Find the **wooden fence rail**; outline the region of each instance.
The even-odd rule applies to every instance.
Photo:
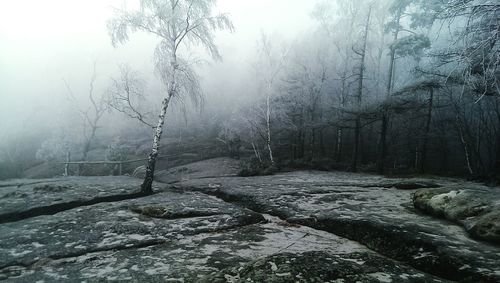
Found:
[[[69,173],[69,165],[100,165],[98,164],[105,165],[118,165],[119,175],[122,175],[123,164],[127,164],[139,162],[144,162],[148,160],[148,158],[143,158],[139,159],[128,160],[114,161],[74,161],[56,162],[56,164],[64,164],[64,173],[67,177]],[[186,153],[181,153],[169,155],[159,155],[156,159],[165,159],[179,157],[185,155],[193,155],[200,156],[202,159],[204,154],[200,153],[184,152]]]
[[[64,175],[68,177],[69,171],[69,165],[100,165],[98,164],[105,165],[118,165],[118,174],[122,176],[123,170],[123,165],[126,164],[141,162],[144,162],[148,160],[148,158],[138,158],[140,159],[123,160],[119,160],[113,161],[109,160],[95,161],[71,161],[69,160],[60,162],[56,162],[56,164],[64,164]],[[203,159],[204,151],[209,149],[213,149],[216,147],[211,146],[203,148],[200,148],[198,152],[185,152],[173,154],[165,155],[159,155],[156,159],[163,159],[174,158],[187,155],[195,155],[201,159]]]

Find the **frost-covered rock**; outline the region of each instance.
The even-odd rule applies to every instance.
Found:
[[[15,221],[35,216],[47,214],[52,214],[75,207],[106,201],[116,201],[130,198],[134,198],[140,195],[140,187],[141,181],[137,179],[123,176],[121,177],[71,177],[33,180],[29,179],[0,182],[0,223]],[[156,190],[161,187],[156,183]]]
[[[66,178],[46,180],[18,180],[0,183],[0,215],[20,215],[24,217],[12,217],[0,223],[0,278],[13,282],[98,282],[109,281],[132,282],[344,282],[441,282],[448,280],[470,282],[500,282],[500,248],[468,238],[462,227],[417,213],[410,201],[415,188],[440,186],[450,188],[429,194],[428,198],[445,193],[447,197],[435,197],[436,207],[448,207],[462,196],[463,183],[439,179],[389,179],[372,175],[331,172],[296,172],[251,178],[225,177],[208,178],[211,173],[200,167],[200,171],[170,186],[156,182],[154,195],[138,195],[141,179],[122,177]],[[478,229],[478,233],[488,233]]]
[[[169,263],[151,260],[150,255],[157,253],[157,257],[168,257],[168,253],[177,253],[173,250],[194,250],[191,246],[193,237],[203,235],[208,238],[211,233],[220,233],[254,224],[265,222],[263,215],[224,202],[199,193],[179,193],[168,191],[149,196],[137,195],[133,198],[119,201],[99,198],[100,194],[121,196],[121,189],[128,191],[134,187],[139,187],[131,177],[127,179],[131,184],[124,183],[122,178],[101,178],[99,186],[94,183],[98,178],[70,180],[54,180],[50,183],[24,184],[28,187],[18,194],[11,190],[3,195],[3,201],[15,200],[22,194],[26,194],[26,208],[46,207],[50,201],[62,204],[73,204],[76,196],[93,196],[97,203],[85,203],[74,207],[66,206],[64,210],[48,215],[34,215],[25,219],[11,219],[6,223],[0,224],[0,279],[5,278],[21,282],[34,282],[42,280],[49,282],[72,282],[86,280],[110,280],[115,277],[127,280],[135,272],[122,271],[124,264],[131,263],[128,267],[136,272],[136,280],[150,282],[149,277],[158,281],[172,271],[168,267]],[[39,203],[29,194],[34,194],[41,189],[45,194],[53,196],[42,199]],[[201,262],[197,265],[193,264],[193,270],[204,267],[205,263]],[[23,213],[22,206],[16,211],[10,213]],[[190,255],[196,260],[195,252]],[[103,191],[108,186],[109,192]],[[114,257],[117,252],[121,255]],[[179,263],[179,270],[183,266]]]
[[[445,187],[449,189],[431,188],[420,191],[429,200],[433,198],[431,207],[438,213],[444,214],[441,209],[460,199],[460,190],[464,185],[464,181],[449,179],[388,179],[380,176],[337,172],[321,172],[309,171],[248,178],[221,178],[190,180],[176,184],[180,189],[201,191],[259,212],[275,215],[291,223],[303,225],[326,231],[360,242],[376,252],[432,274],[455,281],[478,282],[500,282],[500,248],[492,245],[471,239],[463,228],[455,224],[424,216],[417,212],[411,202],[412,196],[419,186],[434,187]],[[413,189],[407,188],[403,189],[397,184],[412,184]],[[493,189],[476,185],[487,192]],[[454,209],[450,213],[454,215],[462,215]]]
[[[264,282],[275,283],[298,282],[416,282],[449,282],[417,271],[407,266],[395,264],[390,260],[368,253],[354,253],[343,255],[337,255],[322,251],[313,251],[301,254],[285,253],[276,254],[248,263],[239,268],[225,269],[202,279],[201,282],[211,283],[242,282]]]
[[[289,279],[285,268],[296,271],[301,270],[306,262],[315,263],[316,271],[325,274],[302,273],[303,279],[307,282],[313,275],[318,278],[375,278],[400,278],[402,283],[414,278],[425,278],[432,283],[443,281],[404,264],[381,256],[360,244],[333,234],[305,226],[290,223],[268,215],[263,215],[200,192],[181,192],[157,185],[157,193],[150,196],[137,196],[119,201],[101,202],[70,207],[51,215],[33,215],[27,218],[0,224],[0,279],[7,279],[11,282],[96,282],[109,281],[132,282],[209,282],[223,272],[254,266],[254,262],[274,255],[271,270],[276,278]],[[17,210],[9,210],[19,213],[34,207],[46,207],[52,203],[71,203],[81,195],[89,199],[100,200],[98,196],[104,194],[108,196],[121,195],[122,191],[133,192],[138,185],[132,178],[74,178],[59,180],[20,180],[13,183],[3,183],[3,198],[5,203],[10,199],[16,201],[22,194],[28,203]],[[338,270],[348,269],[336,275],[329,270],[340,263]],[[37,202],[34,196],[38,196],[42,190],[46,197]],[[265,274],[260,274],[257,282],[268,281]],[[362,273],[344,276],[348,270]],[[288,263],[284,254],[293,255]],[[253,270],[257,272],[261,267],[257,266]],[[15,193],[18,186],[22,189]]]
[[[496,207],[494,210],[477,218],[476,222],[467,229],[470,234],[474,237],[478,239],[494,242],[500,245],[500,207]]]
[[[464,226],[467,231],[474,238],[500,244],[500,190],[477,186],[472,186],[468,188],[454,186],[434,189],[422,189],[415,192],[413,196],[413,202],[416,208],[427,213],[438,216],[447,218],[449,220],[454,221]]]

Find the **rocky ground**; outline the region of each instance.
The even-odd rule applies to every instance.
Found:
[[[179,166],[166,170],[157,171],[155,179],[160,182],[169,184],[194,179],[228,177],[233,177],[237,176],[240,169],[240,163],[238,160],[222,157],[224,158],[217,158],[191,163],[183,166]]]
[[[500,282],[500,248],[498,244],[498,189],[452,179],[391,179],[370,175],[329,172],[295,172],[261,177],[243,178],[234,176],[234,161],[218,166],[220,159],[177,169],[185,173],[183,178],[160,176],[151,196],[141,196],[138,191],[141,180],[129,177],[66,178],[41,180],[16,180],[0,183],[0,278],[10,282],[93,282],[108,281],[149,282],[477,282]]]

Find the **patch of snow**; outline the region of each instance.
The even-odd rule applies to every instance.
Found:
[[[466,264],[462,266],[457,270],[463,270],[472,268],[471,267],[471,266],[467,264]]]
[[[291,273],[289,272],[285,272],[287,273],[276,273],[276,276],[281,277],[291,276]]]
[[[154,264],[154,268],[152,268],[145,270],[145,273],[149,275],[163,274],[170,270],[170,266],[171,265],[160,262],[155,262]]]
[[[148,238],[148,236],[137,234],[132,234],[128,235],[129,238],[134,240],[138,240],[139,241],[144,240]]]
[[[408,279],[410,275],[405,273],[403,273],[399,275],[399,277],[405,280],[407,280]]]
[[[22,256],[30,253],[33,251],[27,250],[21,252],[17,252],[17,250],[10,250],[9,253],[13,256],[17,257],[18,256]]]
[[[228,275],[230,274],[225,274],[224,276],[226,280],[227,283],[233,283],[240,282],[240,277],[238,273],[236,276]]]
[[[54,271],[52,268],[44,268],[44,272],[46,276],[56,279],[59,281],[62,279],[68,279],[67,275],[61,275],[55,272]]]
[[[364,261],[356,259],[344,258],[343,259],[343,260],[351,262],[353,262],[359,265],[362,265],[366,262]]]
[[[449,202],[458,195],[459,191],[450,191],[450,192],[433,196],[429,201],[429,205],[435,210],[438,211],[442,211]]]
[[[165,278],[165,282],[179,282],[183,283],[185,282],[184,278]]]
[[[41,244],[38,242],[32,242],[32,244],[35,248],[39,248],[44,246],[46,245]]]
[[[278,269],[277,265],[273,262],[269,262],[270,266],[271,266],[271,270],[274,272],[276,272]]]
[[[428,257],[436,257],[430,252],[423,252],[421,253],[412,257],[415,259],[420,259]]]
[[[94,271],[96,271],[95,276],[98,277],[103,277],[104,275],[112,273],[113,275],[116,271],[116,269],[111,266],[103,266],[105,267],[101,267],[97,270]]]
[[[390,275],[386,273],[380,272],[375,272],[377,273],[373,273],[367,274],[370,276],[374,278],[380,282],[389,283],[393,282]]]

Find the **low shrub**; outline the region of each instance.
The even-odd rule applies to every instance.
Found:
[[[277,167],[273,165],[268,162],[261,162],[259,159],[255,158],[250,158],[252,159],[242,160],[240,163],[240,168],[241,168],[238,174],[238,176],[245,177],[255,176],[272,175],[280,170]]]

